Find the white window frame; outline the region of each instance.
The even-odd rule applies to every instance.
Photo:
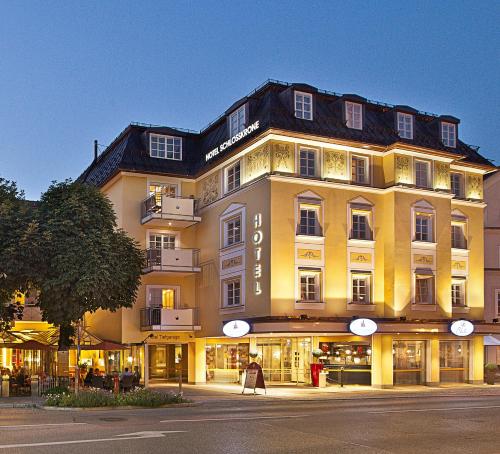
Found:
[[[246,128],[246,103],[237,109],[229,115],[229,134],[230,138],[237,134]]]
[[[397,130],[400,137],[406,139],[413,140],[413,125],[414,117],[413,115],[401,112],[397,112]]]
[[[243,238],[242,234],[243,234],[242,224],[243,220],[241,214],[239,213],[235,215],[230,217],[229,217],[223,221],[223,243],[224,247],[228,247],[243,243]],[[232,240],[230,243],[230,225],[237,221],[238,219],[240,224],[239,227],[239,237],[240,235],[239,241]],[[234,233],[231,237],[237,237]]]
[[[467,286],[466,279],[464,278],[459,279],[461,278],[452,277],[452,285],[451,289],[452,307],[467,307]],[[458,285],[461,287],[462,297],[462,304],[455,304],[453,303],[454,295],[453,287],[455,286]]]
[[[146,241],[147,239],[148,249],[157,249],[156,247],[152,248],[151,236],[155,235],[161,237],[161,245],[160,250],[167,249],[165,250],[170,250],[179,248],[179,235],[173,232],[152,231],[148,231]],[[166,244],[171,244],[171,241],[165,242],[165,237],[174,237],[174,243],[173,241],[174,248],[165,247]]]
[[[313,121],[313,98],[312,94],[298,91],[294,91],[294,109],[295,117],[300,119],[309,120]],[[310,106],[310,110],[308,111],[304,108],[307,104]],[[309,100],[309,103],[305,102],[305,100]],[[300,108],[297,107],[300,106]]]
[[[345,101],[345,119],[347,128],[362,130],[363,128],[363,106],[362,104],[349,101]]]
[[[436,212],[434,207],[428,202],[424,200],[420,200],[414,204],[411,209],[412,222],[411,241],[418,243],[427,244],[435,244],[435,226]],[[424,215],[429,216],[431,220],[430,225],[430,241],[422,241],[417,239],[416,232],[416,221],[418,215]]]
[[[183,142],[181,137],[165,135],[155,134],[150,134],[150,156],[156,158],[162,159],[177,160],[179,161],[182,160],[183,149]],[[159,155],[159,150],[157,150],[156,154],[153,154],[153,140],[158,140],[164,139],[164,151],[163,149],[164,156]],[[168,156],[169,151],[168,150],[169,145],[168,141],[172,141],[171,147],[172,145],[171,157]],[[176,151],[176,146],[178,146],[180,150]],[[177,152],[178,156],[176,157]]]
[[[373,206],[368,205],[364,208],[357,207],[356,204],[350,204],[349,207],[350,222],[349,227],[349,239],[354,240],[360,240],[373,241]],[[367,238],[359,238],[354,235],[354,216],[362,216],[366,218],[367,234]]]
[[[429,306],[431,307],[436,306],[436,293],[435,289],[436,283],[435,274],[425,274],[419,273],[417,269],[414,275],[414,282],[413,289],[414,287],[413,303],[414,305],[423,306]],[[417,279],[428,279],[431,283],[429,291],[430,297],[430,302],[421,302],[417,301]]]
[[[359,305],[369,305],[373,304],[372,299],[373,276],[371,271],[366,271],[350,270],[350,304]],[[354,284],[355,280],[365,280],[366,295],[367,299],[366,301],[356,300],[354,298]]]
[[[350,162],[350,178],[352,183],[357,184],[361,184],[363,185],[370,184],[369,159],[369,157],[355,154],[351,154],[349,164]],[[364,165],[364,174],[365,176],[364,181],[358,181],[358,179],[353,178],[353,167],[354,169],[353,162],[355,160],[363,161]]]
[[[456,197],[461,198],[463,198],[465,193],[465,179],[463,173],[459,172],[450,172],[450,190],[452,194]],[[458,177],[459,186],[459,190],[458,193],[454,190],[453,177]]]
[[[321,303],[323,298],[322,293],[323,280],[322,273],[322,269],[313,268],[309,268],[301,267],[298,271],[298,303]],[[317,298],[311,299],[302,299],[302,277],[314,277],[314,292]]]
[[[417,159],[415,159],[414,166],[414,170],[415,186],[418,188],[422,188],[427,189],[431,188],[432,175],[431,174],[431,163],[428,161]],[[417,168],[418,170],[419,165],[424,165],[426,168],[426,180],[424,185],[418,183],[417,174],[418,176]]]
[[[456,132],[457,130],[456,124],[447,122],[441,122],[441,140],[443,144],[447,147],[452,148],[456,148],[457,136]]]
[[[229,193],[235,191],[241,187],[242,170],[242,163],[240,159],[224,169],[224,193]],[[232,186],[229,181],[230,173],[235,171],[237,167],[239,167],[238,174],[238,180],[234,179]]]
[[[298,153],[297,166],[297,173],[302,177],[317,177],[319,174],[318,169],[319,171],[319,150],[312,148],[303,147],[299,147]],[[303,174],[301,170],[301,156],[302,152],[307,153],[309,157],[311,152],[314,157],[314,171],[312,175],[307,174]],[[307,162],[311,161],[308,157]],[[309,169],[308,165],[306,169]]]
[[[244,286],[242,274],[229,277],[225,278],[221,283],[222,291],[222,309],[240,308],[245,306],[244,293]],[[239,283],[239,304],[229,304],[229,300],[228,289],[230,284],[233,284],[237,282]]]
[[[180,286],[170,285],[146,285],[146,307],[150,308],[151,307],[159,307],[163,309],[163,306],[153,306],[151,303],[151,290],[154,289],[168,290],[170,289],[174,291],[174,309],[180,309]]]
[[[453,216],[452,218],[451,227],[451,244],[452,248],[466,250],[468,246],[467,243],[467,222],[466,220],[462,221],[453,220]],[[454,243],[454,239],[455,237],[453,233],[454,231],[454,227],[459,227],[462,231],[463,244],[461,246]]]

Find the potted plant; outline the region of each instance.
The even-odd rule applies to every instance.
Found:
[[[323,368],[323,364],[317,362],[320,357],[324,355],[324,352],[320,349],[315,349],[312,351],[312,355],[314,359],[314,362],[310,364],[311,372],[311,381],[313,386],[318,387],[319,385],[319,374],[320,372]]]
[[[490,385],[494,385],[495,383],[495,376],[498,368],[496,364],[492,363],[487,363],[485,366],[485,379],[486,383]]]

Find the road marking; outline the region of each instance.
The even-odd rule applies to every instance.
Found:
[[[478,406],[458,407],[438,408],[416,409],[397,410],[377,411],[367,412],[373,414],[396,413],[416,412],[437,411],[463,410],[477,409],[500,408],[500,404],[495,406]]]
[[[88,423],[81,422],[79,423],[53,423],[37,424],[33,424],[11,425],[0,425],[0,429],[25,428],[43,427],[52,426],[59,426],[80,425],[87,425]]]
[[[90,443],[105,442],[114,441],[135,440],[153,438],[160,438],[166,436],[163,434],[178,433],[184,433],[187,431],[152,431],[138,432],[130,434],[126,434],[116,435],[115,438],[91,439],[45,442],[16,444],[4,445],[0,445],[0,449],[7,449],[27,447],[54,446],[59,445],[79,444]]]
[[[281,416],[262,416],[242,417],[216,418],[189,419],[162,420],[160,422],[164,423],[187,422],[201,422],[220,421],[224,421],[247,420],[272,419],[282,419],[301,418],[308,417],[312,415],[283,415]]]

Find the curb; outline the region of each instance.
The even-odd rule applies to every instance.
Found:
[[[39,409],[50,411],[99,411],[122,410],[134,410],[143,409],[152,410],[168,408],[193,407],[201,405],[201,402],[190,402],[192,403],[169,404],[156,407],[132,406],[114,406],[92,407],[56,407],[34,404],[33,406]]]
[[[0,408],[39,408],[39,404],[33,403],[14,403],[10,404],[0,404]]]

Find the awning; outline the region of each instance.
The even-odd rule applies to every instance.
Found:
[[[488,335],[489,336],[484,336],[484,345],[487,346],[500,346],[500,337],[499,337]]]

